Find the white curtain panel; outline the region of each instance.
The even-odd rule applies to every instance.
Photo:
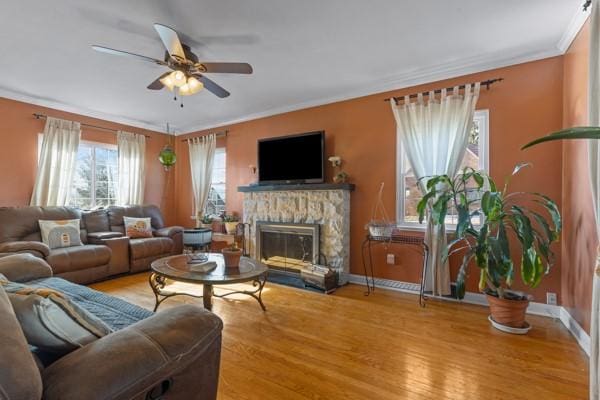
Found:
[[[38,164],[36,179],[30,203],[36,206],[64,206],[68,204],[73,174],[76,166],[77,153],[81,134],[80,123],[48,117],[46,121]]]
[[[449,94],[444,88],[438,98],[431,91],[426,101],[421,93],[413,103],[407,95],[402,104],[398,106],[394,101],[390,101],[397,127],[397,151],[405,151],[417,179],[424,178],[421,182],[421,190],[425,191],[427,177],[444,174],[452,175],[456,174],[466,151],[475,108],[479,96],[480,84],[466,85],[463,96],[456,86]],[[450,275],[448,262],[442,262],[442,251],[447,244],[444,226],[436,225],[429,219],[425,239],[431,251],[427,267],[428,272],[425,282],[425,290],[432,291],[434,295],[450,295]],[[396,173],[402,173],[398,165]]]
[[[588,90],[589,102],[589,126],[600,126],[600,9],[596,0],[592,2],[590,30],[589,86]],[[593,289],[591,313],[591,332],[590,336],[591,342],[590,365],[590,399],[600,400],[600,372],[598,368],[600,363],[600,256],[598,251],[593,280]],[[589,164],[591,180],[591,186],[594,199],[595,212],[597,227],[600,227],[600,144],[598,140],[589,140]]]
[[[211,134],[209,135],[188,139],[192,186],[194,198],[194,212],[196,219],[198,225],[203,215],[209,195],[211,186],[213,165],[216,143],[216,135]]]
[[[144,135],[121,131],[117,131],[118,157],[118,205],[135,205],[144,203],[145,175],[145,143],[146,139]]]

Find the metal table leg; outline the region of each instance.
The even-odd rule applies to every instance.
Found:
[[[247,290],[237,291],[231,291],[227,293],[218,295],[213,293],[212,292],[212,296],[220,298],[235,294],[242,294],[250,296],[254,298],[259,304],[263,311],[266,311],[266,308],[262,300],[262,291],[266,283],[267,279],[267,272],[257,278],[252,283],[253,287],[258,287],[254,290],[248,291]],[[230,289],[222,288],[221,289],[229,290]]]

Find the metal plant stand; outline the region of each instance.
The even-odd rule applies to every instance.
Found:
[[[427,266],[429,255],[429,249],[423,238],[417,236],[407,235],[393,235],[390,237],[378,237],[367,235],[362,244],[362,259],[367,290],[364,294],[367,296],[375,291],[375,285],[373,269],[372,247],[381,244],[397,244],[414,246],[411,248],[420,248],[423,258],[422,270],[419,295],[419,305],[425,307],[425,302],[428,298],[424,291]]]

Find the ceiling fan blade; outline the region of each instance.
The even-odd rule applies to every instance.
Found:
[[[161,90],[164,86],[162,82],[159,80],[170,74],[172,72],[167,72],[163,74],[149,85],[147,87],[148,89],[153,90]]]
[[[203,72],[210,73],[227,73],[246,74],[250,74],[254,71],[251,65],[247,63],[223,62],[203,62],[201,63],[197,63],[195,66]]]
[[[185,60],[186,58],[184,51],[177,33],[175,30],[165,25],[155,23],[154,27],[170,55],[181,59]]]
[[[213,81],[206,77],[202,75],[198,74],[194,74],[194,76],[204,84],[204,88],[208,90],[220,98],[224,98],[229,96],[230,94],[229,92]]]
[[[134,57],[140,60],[146,61],[154,63],[161,65],[168,65],[163,61],[145,56],[132,53],[125,51],[104,47],[105,46],[92,45],[92,48],[96,51],[114,55]]]

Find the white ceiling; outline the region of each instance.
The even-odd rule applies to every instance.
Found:
[[[0,96],[152,129],[164,131],[166,121],[183,133],[292,110],[541,58],[562,54],[583,21],[582,0],[303,0],[112,0],[92,1],[70,0],[3,0],[0,5]],[[186,98],[183,110],[167,91],[150,91],[145,87],[165,70],[160,66],[92,51],[90,44],[97,44],[162,59],[164,49],[152,25],[155,21],[165,24],[186,35],[193,50],[203,61],[237,61],[251,63],[255,74],[238,76],[214,74],[208,76],[233,93],[229,98],[219,99],[208,91]]]

